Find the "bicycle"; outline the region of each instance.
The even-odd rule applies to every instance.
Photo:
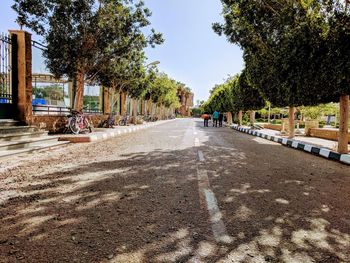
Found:
[[[122,117],[119,121],[118,124],[120,126],[127,126],[130,119],[130,118],[127,114],[123,116]]]
[[[87,116],[82,112],[74,110],[71,110],[71,114],[68,117],[68,122],[67,126],[72,133],[74,134],[78,134],[83,131],[87,131],[91,133],[92,131],[92,126],[89,121]]]
[[[151,120],[151,116],[149,115],[145,115],[144,114],[143,119],[145,122],[150,122]]]
[[[116,115],[114,114],[110,114],[107,120],[106,120],[102,123],[101,127],[106,128],[114,128],[116,122],[115,117],[116,119]]]

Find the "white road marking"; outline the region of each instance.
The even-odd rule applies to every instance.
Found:
[[[194,143],[195,147],[199,147],[200,146],[200,142],[198,138],[195,138],[195,142]]]
[[[197,171],[197,176],[199,188],[200,200],[201,206],[207,205],[206,206],[210,216],[211,225],[214,237],[217,242],[221,243],[225,243],[227,244],[232,243],[233,239],[227,233],[226,227],[222,219],[223,217],[217,203],[217,200],[214,193],[210,188],[209,178],[206,170],[198,168]]]
[[[198,153],[198,157],[200,162],[204,162],[205,161],[204,157],[203,152],[199,150]]]
[[[214,193],[211,189],[208,175],[207,170],[200,167],[200,163],[197,166],[197,177],[199,189],[200,203],[201,207],[207,206],[206,207],[209,213],[211,224],[212,229],[215,240],[219,243],[223,243],[227,244],[232,243],[233,239],[227,233],[226,227],[222,219],[223,217],[217,203],[217,200]],[[198,158],[200,162],[204,162],[205,160],[203,152],[200,150],[198,150]],[[199,147],[200,143],[199,139],[195,137],[195,147]]]
[[[227,244],[232,243],[233,239],[227,233],[227,232],[226,228],[222,219],[222,214],[217,204],[217,201],[214,194],[211,190],[207,189],[204,189],[204,191],[206,199],[207,207],[210,215],[210,219],[212,224],[212,230],[215,238],[217,242],[221,242]]]

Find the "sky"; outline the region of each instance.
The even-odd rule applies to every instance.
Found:
[[[198,100],[207,100],[209,96],[209,90],[216,84],[221,84],[230,75],[240,73],[243,67],[242,51],[236,46],[227,42],[224,36],[221,37],[214,33],[211,27],[212,23],[222,21],[221,12],[221,4],[220,0],[145,0],[146,6],[150,8],[153,14],[151,18],[152,27],[163,34],[165,40],[164,44],[153,49],[149,48],[146,52],[149,62],[160,61],[158,68],[162,71],[166,73],[172,78],[185,84],[192,89],[195,95],[195,102]],[[18,29],[18,25],[14,22],[16,18],[16,13],[10,8],[14,0],[0,0],[0,32],[7,32],[8,29]],[[37,40],[38,36],[33,35],[33,39]]]

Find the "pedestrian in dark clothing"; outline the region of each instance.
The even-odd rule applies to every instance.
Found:
[[[224,116],[223,113],[219,113],[218,122],[219,120],[219,127],[222,127],[223,120]]]
[[[210,116],[206,113],[202,115],[202,117],[204,120],[204,127],[208,127],[209,117]]]

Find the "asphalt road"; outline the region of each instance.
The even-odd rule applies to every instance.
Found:
[[[350,167],[299,151],[293,150],[263,139],[254,137],[225,128],[203,128],[201,120],[189,119],[179,119],[156,127],[97,143],[71,146],[26,157],[16,158],[0,163],[0,262],[304,262],[350,262]]]

